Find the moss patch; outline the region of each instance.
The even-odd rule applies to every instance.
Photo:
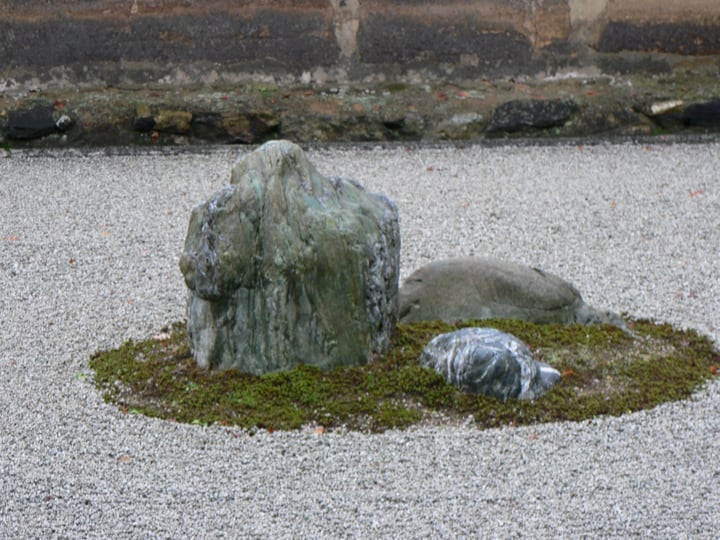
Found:
[[[493,320],[448,324],[437,322],[398,325],[389,353],[368,365],[325,371],[309,366],[258,376],[229,371],[206,371],[197,367],[187,347],[184,324],[178,323],[152,338],[141,342],[128,341],[118,349],[96,353],[90,360],[97,386],[103,391],[106,401],[117,404],[123,411],[191,423],[235,425],[250,429],[288,430],[311,424],[330,429],[339,428],[376,432],[424,422],[459,423],[470,419],[480,428],[569,420],[582,420],[602,415],[619,415],[687,397],[715,373],[720,357],[709,339],[694,332],[643,320],[630,322],[634,336],[610,326],[541,325],[511,320]],[[462,393],[446,383],[439,375],[416,364],[423,347],[436,335],[468,326],[491,326],[513,334],[530,346],[536,359],[549,363],[561,372],[564,378],[549,393],[535,401],[501,401],[493,398]]]

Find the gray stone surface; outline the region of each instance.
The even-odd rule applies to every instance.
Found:
[[[188,330],[193,354],[199,365],[208,368],[233,368],[255,374],[289,368],[298,364],[312,364],[323,368],[364,363],[386,350],[397,319],[400,240],[397,208],[386,196],[367,193],[357,182],[322,176],[308,161],[301,148],[287,141],[270,142],[235,163],[230,184],[193,210],[180,264],[188,289]]]
[[[53,116],[53,107],[39,105],[27,110],[13,111],[8,115],[7,128],[8,135],[11,139],[22,140],[35,139],[43,137],[56,131],[57,127],[55,118]]]
[[[491,133],[505,132],[510,133],[528,129],[546,129],[563,125],[569,121],[577,106],[572,100],[556,99],[549,100],[513,100],[502,104],[495,108],[492,115],[487,130]]]
[[[495,318],[513,318],[539,323],[579,323],[583,324],[608,323],[625,328],[625,323],[619,316],[609,311],[597,310],[587,305],[576,288],[558,276],[524,265],[490,258],[467,257],[449,259],[433,262],[420,268],[407,278],[400,290],[400,322],[410,322],[424,320],[442,320],[448,322],[463,320]]]
[[[561,374],[549,365],[534,360],[528,347],[513,335],[491,328],[466,328],[437,336],[426,346],[418,361],[425,367],[431,368],[446,378],[447,382],[463,391],[495,397],[505,401],[510,398],[516,398],[522,400],[539,398],[561,379]]]

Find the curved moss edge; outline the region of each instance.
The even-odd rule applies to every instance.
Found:
[[[720,356],[709,339],[691,330],[679,330],[668,324],[636,319],[629,322],[633,335],[611,326],[540,325],[514,320],[485,320],[455,323],[427,322],[397,326],[388,354],[366,365],[325,372],[310,366],[300,366],[291,370],[256,376],[231,371],[211,372],[197,367],[189,352],[183,323],[176,323],[149,339],[138,342],[128,341],[117,349],[95,353],[90,360],[96,384],[108,402],[118,405],[124,413],[141,414],[184,423],[234,425],[248,429],[289,430],[312,424],[325,429],[344,429],[376,432],[423,423],[474,423],[479,429],[569,420],[578,421],[604,415],[619,415],[686,398],[716,374]],[[536,359],[549,363],[562,373],[562,381],[537,401],[502,400],[459,392],[436,373],[417,365],[417,357],[433,336],[468,326],[490,326],[511,333],[528,344]]]

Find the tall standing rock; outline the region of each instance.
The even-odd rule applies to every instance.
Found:
[[[323,368],[364,363],[385,351],[397,320],[400,239],[397,207],[385,196],[367,193],[356,181],[322,177],[307,159],[301,148],[285,140],[268,143],[238,161],[232,170],[231,183],[193,210],[180,265],[188,289],[188,332],[194,359],[204,368],[232,368],[255,374],[290,368],[298,364],[311,364]]]

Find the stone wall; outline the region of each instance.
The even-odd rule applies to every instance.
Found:
[[[609,73],[645,72],[671,73],[677,70],[717,71],[720,54],[720,5],[717,0],[685,0],[681,3],[662,0],[246,0],[235,1],[147,0],[55,0],[51,1],[0,0],[0,87],[30,88],[127,86],[147,84],[178,86],[234,84],[245,81],[285,84],[399,81],[403,82],[460,81],[522,76],[549,76],[566,72]]]

